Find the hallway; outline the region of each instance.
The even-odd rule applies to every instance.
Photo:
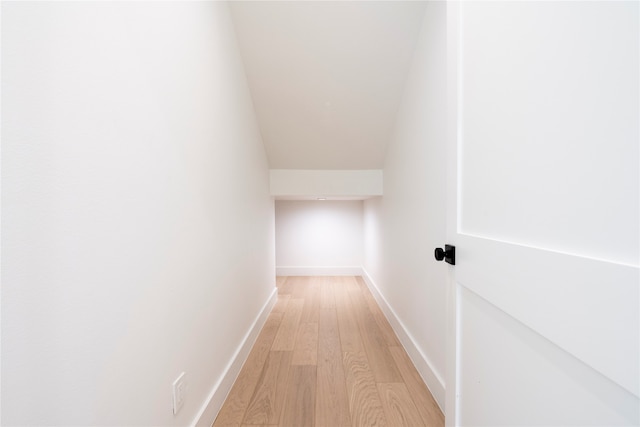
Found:
[[[420,377],[373,297],[360,277],[279,277],[277,281],[278,289],[278,302],[269,316],[213,427],[232,426],[370,426],[444,426],[443,415]]]
[[[640,37],[640,0],[620,1],[134,1],[114,2],[0,1],[1,74],[0,253],[0,426],[163,426],[167,427],[384,426],[477,426],[640,426]],[[455,250],[447,262],[433,255],[448,246]]]

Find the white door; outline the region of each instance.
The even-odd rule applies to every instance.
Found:
[[[640,425],[639,242],[640,238],[639,133],[640,126],[639,91],[639,2],[539,2],[472,2],[448,3],[449,137],[449,243],[456,244],[456,267],[452,267],[446,413],[448,425]]]

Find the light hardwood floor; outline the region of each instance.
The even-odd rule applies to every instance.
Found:
[[[444,417],[362,279],[357,277],[278,277],[278,299],[215,422],[214,427],[237,427],[278,426],[295,427],[390,426],[444,426]]]

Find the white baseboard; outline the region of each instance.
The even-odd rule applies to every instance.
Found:
[[[351,267],[276,267],[276,275],[279,276],[358,276],[362,275],[363,271],[362,267],[358,266],[353,266]]]
[[[277,290],[275,287],[270,296],[257,317],[225,370],[224,374],[218,382],[212,389],[207,399],[198,413],[191,425],[193,427],[211,427],[232,387],[256,340],[269,315],[277,300]]]
[[[440,408],[444,414],[445,400],[445,384],[441,375],[433,368],[433,364],[430,361],[422,352],[416,344],[415,341],[376,286],[375,283],[364,268],[362,268],[362,277],[385,315],[406,351]]]

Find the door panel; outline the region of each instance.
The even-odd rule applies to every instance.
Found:
[[[456,267],[451,267],[450,308],[446,412],[448,425],[640,425],[640,95],[640,2],[448,2],[449,115],[455,117],[449,121],[449,243],[456,244]]]
[[[463,287],[460,293],[461,318],[460,323],[461,340],[464,344],[461,363],[465,370],[461,380],[462,399],[460,425],[487,426],[545,425],[562,426],[603,426],[632,425],[637,416],[636,397],[594,370],[578,361],[568,353],[472,292]],[[514,397],[504,398],[505,393]]]
[[[459,186],[461,192],[460,227],[464,233],[638,266],[640,251],[638,242],[640,210],[638,158],[640,154],[639,138],[638,67],[640,40],[638,33],[638,2],[465,2],[463,7],[462,70],[461,172]]]
[[[456,279],[459,284],[480,295],[486,300],[617,383],[635,395],[639,395],[640,321],[638,314],[638,302],[640,297],[638,268],[545,250],[464,235],[460,235],[457,242],[457,260]]]

